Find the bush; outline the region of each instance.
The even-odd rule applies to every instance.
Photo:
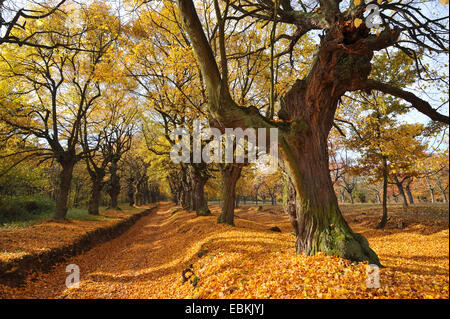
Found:
[[[43,214],[48,213],[54,210],[54,202],[48,199],[36,196],[12,196],[10,197],[4,197],[0,198],[0,223],[8,222],[13,221],[24,221],[28,220],[33,219]]]
[[[359,201],[361,203],[366,203],[367,201],[366,191],[364,190],[356,190],[354,194],[355,194],[355,196]]]

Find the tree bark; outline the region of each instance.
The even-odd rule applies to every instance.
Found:
[[[118,198],[120,194],[121,189],[120,184],[120,178],[118,174],[117,175],[118,169],[118,164],[116,161],[112,161],[110,165],[109,172],[110,170],[110,178],[108,186],[108,194],[110,198],[109,208],[114,209],[119,209],[118,202]]]
[[[410,187],[410,183],[407,183],[406,187],[405,188],[409,201],[410,204],[414,204],[414,200]]]
[[[383,184],[382,205],[382,217],[380,222],[377,226],[376,228],[379,229],[383,229],[385,226],[387,222],[388,215],[387,204],[387,200],[388,180],[388,171],[387,160],[386,156],[382,156],[383,170]]]
[[[100,175],[93,178],[92,179],[92,186],[91,195],[89,203],[88,212],[91,215],[99,215],[99,209],[101,196],[101,192],[103,187],[103,176]]]
[[[193,209],[192,204],[193,203],[192,196],[192,181],[190,177],[188,172],[189,168],[187,167],[182,167],[181,170],[180,192],[179,199],[179,205],[181,205],[185,210],[190,211]]]
[[[381,200],[379,191],[378,190],[374,190],[376,196],[376,200],[378,204],[381,204]]]
[[[205,200],[204,188],[209,177],[209,176],[205,174],[204,169],[207,167],[194,167],[192,164],[190,167],[190,173],[192,184],[192,209],[196,212],[197,216],[206,216],[211,215],[206,199]],[[204,164],[202,164],[196,164],[200,166]]]
[[[443,188],[441,183],[439,179],[438,180],[438,185],[439,191],[440,191],[442,195],[443,203],[447,203],[448,201],[445,189]]]
[[[321,48],[310,72],[304,80],[298,80],[287,94],[283,97],[279,114],[280,119],[293,121],[289,131],[282,131],[280,142],[285,172],[290,177],[291,185],[287,200],[286,210],[291,219],[297,238],[296,244],[297,252],[312,255],[321,252],[331,255],[335,255],[355,261],[368,261],[373,264],[380,265],[378,257],[374,251],[370,248],[367,240],[361,235],[353,232],[343,217],[339,208],[329,171],[328,141],[328,135],[333,125],[334,116],[339,98],[353,85],[367,76],[370,71],[370,55],[354,55],[338,53]]]
[[[218,223],[222,223],[234,226],[234,214],[235,204],[236,188],[236,184],[240,176],[242,169],[242,165],[232,164],[227,164],[223,167],[221,167],[222,181],[222,197],[223,201],[222,206],[222,211],[218,218]]]
[[[342,190],[340,193],[341,199],[341,203],[345,203],[345,193],[344,195],[345,190]]]
[[[446,192],[442,190],[441,192],[443,199],[443,203],[447,203],[448,201],[447,197]]]
[[[407,199],[403,185],[400,181],[399,182],[397,177],[396,180],[396,185],[399,192],[403,200],[403,204],[404,206],[408,206],[408,202]]]
[[[75,161],[68,160],[61,162],[62,169],[59,176],[59,180],[57,196],[56,204],[55,219],[60,220],[64,220],[66,217],[68,208],[67,203],[68,205],[68,198],[70,190],[73,174],[73,170],[75,165]]]
[[[426,176],[426,180],[430,193],[431,199],[431,203],[435,203],[434,189],[431,184],[429,177],[430,176]]]
[[[328,168],[327,143],[327,135],[312,132],[309,139],[305,139],[300,143],[290,145],[290,149],[285,146],[283,150],[286,174],[290,177],[290,186],[287,190],[285,207],[295,231],[296,237],[296,247],[297,253],[303,253],[310,256],[319,252],[359,261],[368,260],[372,263],[379,264],[378,257],[370,248],[366,239],[362,236],[353,232],[343,217],[339,208],[337,198],[334,191]]]
[[[203,178],[193,179],[192,184],[193,193],[192,196],[192,208],[197,214],[197,216],[206,216],[211,215],[211,213],[208,207],[208,203],[206,202],[205,195],[205,185],[208,179]]]
[[[134,180],[133,178],[129,178],[127,181],[128,185],[127,193],[129,205],[132,207],[133,207],[135,203],[135,199],[134,195],[135,193],[134,184]]]

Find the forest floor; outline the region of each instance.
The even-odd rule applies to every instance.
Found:
[[[436,213],[432,210],[416,213],[412,207],[406,211],[393,208],[392,216],[385,230],[374,230],[379,217],[379,207],[367,205],[343,206],[344,216],[356,232],[362,233],[379,256],[385,268],[380,269],[380,288],[366,288],[367,264],[351,263],[342,259],[321,254],[311,257],[295,254],[294,247],[295,238],[289,221],[278,206],[265,206],[260,210],[255,206],[242,206],[236,210],[236,227],[217,225],[216,220],[220,209],[217,205],[211,206],[213,216],[198,217],[192,212],[187,212],[168,203],[161,203],[159,208],[138,220],[131,228],[119,237],[99,245],[81,255],[70,258],[54,267],[48,272],[31,273],[22,287],[13,287],[0,284],[0,298],[449,298],[449,239],[448,210]],[[66,267],[69,263],[79,265],[81,281],[79,288],[66,288]],[[191,277],[183,283],[182,272],[188,268]],[[280,227],[281,233],[268,230],[274,226]]]

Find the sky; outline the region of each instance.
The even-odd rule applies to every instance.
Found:
[[[427,88],[427,94],[425,94],[416,88],[422,86],[422,84],[418,81],[416,84],[404,89],[411,91],[430,103],[435,108],[441,104],[440,99],[443,98],[448,101],[448,96],[432,88]],[[425,15],[448,16],[448,5],[445,6],[440,4],[439,0],[426,0],[420,5]],[[429,120],[427,116],[415,110],[413,110],[406,115],[402,115],[401,119],[407,122],[419,122],[424,124],[428,122]],[[444,63],[448,63],[448,56],[443,56],[438,58],[439,64],[438,68],[441,74],[449,74],[448,66],[443,68]],[[29,5],[31,3],[36,2],[38,3],[42,1],[28,0],[7,0],[7,3],[12,4],[17,7],[21,7],[25,4]],[[449,107],[448,102],[438,112],[448,115],[449,113]],[[120,0],[107,1],[119,7],[124,2]],[[349,0],[344,0],[340,5],[347,8]],[[93,0],[80,0],[77,2],[88,4]],[[431,60],[424,62],[432,62]],[[447,28],[448,26],[448,20],[447,22]]]

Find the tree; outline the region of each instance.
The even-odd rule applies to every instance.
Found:
[[[382,219],[376,228],[384,228],[387,221],[387,200],[388,184],[391,183],[396,185],[405,203],[406,196],[403,190],[403,183],[409,178],[414,176],[414,163],[417,163],[423,156],[426,145],[423,145],[417,138],[423,131],[423,126],[418,124],[398,124],[387,114],[381,114],[380,110],[375,110],[374,112],[362,118],[364,130],[360,130],[357,136],[349,144],[350,147],[355,147],[362,152],[361,156],[358,160],[359,167],[355,167],[355,173],[370,176],[369,183],[375,183],[382,181],[383,186],[382,199],[383,212]]]
[[[99,215],[99,210],[101,193],[105,185],[108,184],[108,192],[111,197],[110,207],[118,209],[118,202],[117,198],[120,193],[120,179],[117,173],[118,169],[118,164],[124,154],[130,150],[133,134],[135,117],[137,108],[133,106],[133,100],[127,97],[124,93],[117,90],[110,90],[107,97],[102,100],[104,105],[103,110],[97,110],[97,113],[104,115],[89,119],[85,113],[83,124],[81,144],[85,153],[89,155],[85,157],[87,171],[91,177],[92,189],[88,212],[93,215]],[[104,181],[109,166],[110,178],[108,182]]]
[[[0,45],[9,43],[10,44],[16,44],[20,46],[27,46],[45,48],[49,49],[61,46],[65,47],[69,47],[68,43],[61,42],[48,44],[39,37],[43,34],[47,35],[54,32],[50,30],[37,30],[25,35],[22,33],[26,28],[26,24],[40,20],[42,21],[53,15],[62,7],[66,0],[60,0],[57,4],[52,6],[45,3],[38,3],[34,1],[23,1],[23,5],[30,3],[32,4],[28,7],[19,7],[20,5],[8,0],[0,0],[0,29],[1,33],[0,38]]]
[[[414,56],[414,49],[403,47],[400,36],[418,47],[425,47],[431,51],[448,53],[444,36],[446,27],[438,20],[424,16],[419,10],[416,3],[405,4],[385,2],[380,4],[381,12],[390,10],[403,13],[401,20],[395,15],[382,14],[384,31],[373,35],[362,21],[365,3],[352,3],[344,9],[340,5],[340,1],[324,0],[308,5],[292,6],[290,1],[282,1],[277,9],[273,1],[241,1],[237,3],[225,1],[224,17],[231,6],[237,12],[236,19],[249,16],[262,20],[274,20],[294,26],[295,34],[282,37],[292,39],[293,46],[304,35],[313,30],[324,30],[314,61],[306,77],[298,80],[283,97],[278,117],[283,121],[278,123],[269,120],[252,107],[246,108],[239,106],[230,95],[227,71],[226,37],[223,26],[219,28],[220,70],[192,1],[177,1],[186,31],[189,36],[207,88],[209,113],[221,127],[257,127],[261,128],[276,127],[280,130],[280,141],[285,169],[290,180],[287,212],[291,214],[297,238],[297,251],[310,255],[322,251],[358,261],[366,260],[379,265],[378,258],[361,235],[355,234],[345,221],[339,209],[330,178],[327,151],[327,137],[332,126],[338,101],[347,91],[376,90],[405,99],[415,108],[435,120],[448,123],[448,117],[435,111],[430,104],[408,91],[368,78],[371,71],[371,59],[375,51],[395,46]],[[217,21],[225,21],[216,0]],[[418,23],[417,17],[418,13],[426,21]]]
[[[178,24],[178,16],[174,6],[169,5],[159,11],[142,12],[134,23],[130,32],[132,36],[129,43],[131,47],[126,65],[128,74],[139,84],[135,92],[144,99],[151,106],[144,113],[144,119],[143,129],[148,149],[158,156],[169,157],[171,147],[176,143],[176,138],[171,134],[175,129],[183,127],[192,133],[195,120],[202,121],[205,116],[203,109],[206,98],[204,93],[201,75],[198,68],[191,68],[195,61],[186,36]],[[198,216],[210,215],[203,188],[210,177],[209,166],[204,163],[195,163],[191,158],[189,163],[179,163],[179,171],[169,173],[168,177],[176,202],[188,210],[195,210]],[[178,46],[173,46],[172,41],[177,41]],[[166,141],[160,141],[161,135]],[[146,52],[153,52],[149,56]]]
[[[125,154],[123,158],[122,173],[126,184],[128,201],[130,206],[140,206],[157,201],[159,197],[159,183],[150,179],[149,169],[151,165],[151,161],[146,155],[146,145],[141,136],[135,136],[131,150]]]
[[[429,191],[431,201],[433,204],[436,200],[435,191],[437,189],[441,194],[443,203],[448,201],[447,194],[449,182],[448,181],[448,147],[444,146],[446,147],[439,149],[435,149],[425,155],[418,164],[418,169],[420,173],[416,176],[423,179]]]
[[[281,192],[283,188],[281,172],[277,171],[276,173],[265,176],[264,175],[263,184],[266,192],[269,196],[271,200],[271,204],[274,205],[277,203],[277,198],[278,196]]]
[[[94,5],[84,11],[83,22],[94,32],[81,32],[76,39],[79,50],[69,50],[64,48],[55,50],[38,47],[32,47],[17,52],[13,50],[2,50],[1,67],[3,71],[2,80],[16,86],[16,89],[2,92],[0,120],[9,127],[11,134],[23,136],[24,139],[34,138],[45,141],[45,145],[35,144],[22,154],[27,158],[55,159],[61,166],[55,215],[55,219],[66,219],[67,205],[74,165],[88,155],[79,145],[83,120],[101,94],[99,75],[100,66],[104,63],[108,65],[108,59],[102,60],[115,40],[118,32],[118,20],[108,14],[108,9],[99,5]],[[65,30],[65,25],[54,16],[52,23]],[[55,45],[59,39],[49,34],[45,40]],[[29,25],[31,33],[39,29],[39,25]]]

